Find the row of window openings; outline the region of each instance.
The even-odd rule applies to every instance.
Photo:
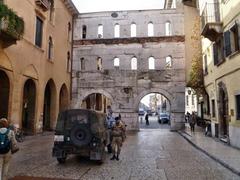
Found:
[[[235,97],[236,101],[236,116],[237,120],[240,120],[240,95],[236,95]],[[216,106],[215,108],[216,104],[215,106],[215,101],[213,98],[211,101],[211,106],[212,104],[211,109],[211,115],[214,119],[216,116]],[[209,100],[208,103],[208,110],[210,113],[209,106]]]
[[[191,98],[192,102],[192,106],[196,105],[195,104],[195,96],[193,94]],[[189,106],[189,95],[186,95],[186,106]]]
[[[36,24],[35,41],[35,45],[41,48],[42,46],[43,30],[43,20],[37,16],[36,19]],[[52,53],[49,51],[52,51],[53,47],[53,41],[51,36],[50,35],[48,42],[48,49],[49,53],[48,54],[48,58],[51,59],[52,57]],[[71,24],[72,23],[68,22],[68,28],[67,26],[68,34],[68,40],[71,41],[71,31],[72,29]]]
[[[171,36],[172,34],[172,29],[171,24],[170,22],[166,22],[165,25],[165,35],[167,36]],[[149,24],[148,22],[148,35],[149,37],[154,36],[154,25],[151,21]],[[120,38],[120,26],[119,24],[115,24],[114,29],[114,37],[116,38]],[[131,37],[136,37],[137,35],[137,25],[134,23],[132,23],[131,26]],[[103,38],[103,25],[99,24],[101,25],[98,25],[98,32],[97,37],[99,38]],[[84,25],[82,27],[82,38],[85,39],[87,38],[87,27],[88,26]]]
[[[155,68],[155,58],[153,57],[149,57],[148,60],[148,66],[149,70],[154,70]],[[131,60],[131,69],[133,70],[137,70],[137,58],[135,57],[134,56]],[[165,67],[168,68],[172,68],[172,58],[173,57],[169,56],[165,59],[166,61],[166,63]],[[102,70],[102,59],[103,58],[99,57],[97,59],[97,70]],[[115,57],[113,61],[114,68],[115,67],[119,67],[120,65],[120,59],[117,57]],[[86,59],[82,58],[80,60],[80,68],[81,70],[85,70],[85,60]]]
[[[214,64],[215,65],[217,65],[224,61],[224,58],[228,57],[233,54],[234,54],[240,50],[240,24],[235,23],[229,30],[223,33],[223,37],[222,35],[213,45]],[[207,67],[207,56],[205,56],[204,59],[204,66],[205,72],[206,74],[208,70]]]

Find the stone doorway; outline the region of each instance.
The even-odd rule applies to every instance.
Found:
[[[139,129],[169,129],[170,127],[170,119],[171,109],[169,100],[166,97],[159,93],[152,93],[145,95],[141,100],[139,104],[138,115],[139,125]]]
[[[67,109],[68,109],[69,102],[68,97],[68,93],[67,86],[64,84],[63,84],[60,91],[59,104],[59,112],[61,112]]]
[[[36,86],[33,80],[32,79],[29,79],[25,82],[24,86],[22,106],[22,127],[25,133],[32,134],[34,131],[35,113],[36,95]]]
[[[49,80],[45,88],[44,99],[43,119],[43,130],[52,130],[52,121],[55,119],[53,119],[56,112],[56,90],[55,85],[53,81],[54,80]]]
[[[0,118],[8,118],[9,106],[9,97],[10,87],[10,83],[9,79],[7,75],[4,71],[0,70]]]
[[[228,96],[226,87],[224,83],[221,82],[218,84],[219,88],[219,124],[220,124],[219,128],[220,128],[219,130],[221,138],[227,138],[229,135],[229,127],[228,104]]]

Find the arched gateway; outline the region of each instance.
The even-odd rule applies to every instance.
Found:
[[[171,129],[176,130],[184,127],[185,98],[186,70],[185,56],[186,52],[184,28],[184,23],[178,23],[184,21],[184,13],[180,8],[174,12],[172,11],[151,10],[141,11],[131,11],[115,12],[120,19],[113,18],[109,12],[82,14],[76,20],[74,35],[72,86],[72,106],[75,108],[80,108],[83,101],[91,94],[102,94],[112,100],[112,109],[115,115],[121,114],[122,119],[127,123],[128,130],[138,130],[138,106],[144,95],[151,93],[160,93],[168,99],[171,105]],[[105,27],[114,27],[115,23],[130,29],[120,38],[115,38],[111,28],[103,28],[103,38],[98,38],[95,31],[87,31],[88,38],[82,37],[82,27],[85,26],[89,29],[94,29],[97,31],[100,18]],[[151,23],[155,26],[154,19],[158,19],[158,24],[164,24],[170,21],[172,28],[176,26],[179,28],[173,28],[170,34],[165,35],[164,30],[164,26],[159,28],[154,29],[154,37],[149,37],[146,31],[148,27],[146,23]],[[130,32],[134,17],[143,20],[136,25],[144,28],[138,28],[136,36],[132,37]],[[132,67],[132,57],[138,59],[133,69]],[[171,67],[166,61],[166,57],[171,57]],[[101,69],[96,59],[101,56]],[[99,95],[91,97],[97,99]]]

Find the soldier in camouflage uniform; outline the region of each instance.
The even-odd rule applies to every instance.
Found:
[[[113,157],[110,159],[112,160],[116,159],[117,161],[119,160],[119,156],[120,154],[121,148],[124,138],[125,126],[121,123],[119,118],[116,118],[116,124],[113,126],[111,136],[112,134],[112,141]]]

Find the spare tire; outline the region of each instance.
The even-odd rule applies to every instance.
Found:
[[[73,144],[79,147],[81,146],[88,145],[90,142],[92,138],[92,136],[89,125],[81,124],[82,125],[78,124],[79,125],[75,125],[71,130],[70,135],[71,140]]]

